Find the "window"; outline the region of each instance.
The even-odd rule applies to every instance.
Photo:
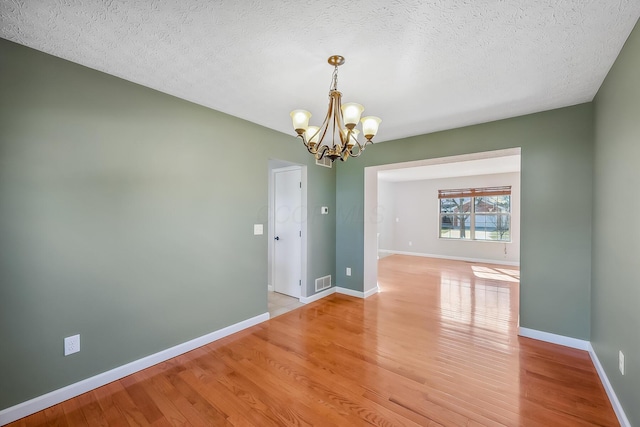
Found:
[[[450,239],[493,241],[511,241],[510,229],[511,221],[511,186],[476,188],[448,190],[439,190],[438,194],[439,202],[439,238]]]

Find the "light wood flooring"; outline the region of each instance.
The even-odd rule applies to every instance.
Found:
[[[305,305],[300,302],[298,298],[293,297],[276,292],[268,291],[268,311],[271,318],[272,318],[301,307]]]
[[[17,426],[46,425],[126,425],[297,426],[504,426],[613,426],[618,424],[588,353],[517,336],[518,290],[518,268],[394,255],[379,261],[380,293],[364,300],[336,294],[80,396],[16,422]]]

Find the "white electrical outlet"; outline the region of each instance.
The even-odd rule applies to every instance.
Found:
[[[80,334],[64,338],[64,355],[66,356],[80,351]]]
[[[347,267],[346,270],[346,276],[351,276],[351,268]]]
[[[624,355],[622,351],[619,351],[619,369],[622,375],[624,375],[625,367],[625,362]]]

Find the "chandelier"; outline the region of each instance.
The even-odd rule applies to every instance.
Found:
[[[376,135],[381,119],[373,116],[369,116],[359,119],[365,107],[356,103],[348,103],[342,104],[341,100],[342,94],[337,89],[338,67],[345,63],[345,58],[339,55],[334,55],[328,58],[328,63],[334,67],[330,89],[328,111],[321,126],[308,126],[311,115],[308,111],[299,109],[290,112],[294,129],[310,153],[318,160],[327,157],[333,162],[338,158],[342,161],[346,161],[349,157],[358,157],[364,150],[367,145],[373,143],[372,138]],[[357,138],[360,132],[356,127],[359,121],[362,123],[362,133],[367,141],[360,143]],[[324,142],[326,136],[328,141]]]

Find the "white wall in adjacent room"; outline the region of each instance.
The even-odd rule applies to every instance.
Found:
[[[393,182],[379,181],[378,186],[378,228],[380,257],[390,253],[406,253],[447,258],[515,264],[519,263],[520,235],[520,173],[508,173],[413,181]],[[439,211],[438,190],[478,187],[507,186],[512,186],[511,242],[495,242],[443,239],[439,239]]]

